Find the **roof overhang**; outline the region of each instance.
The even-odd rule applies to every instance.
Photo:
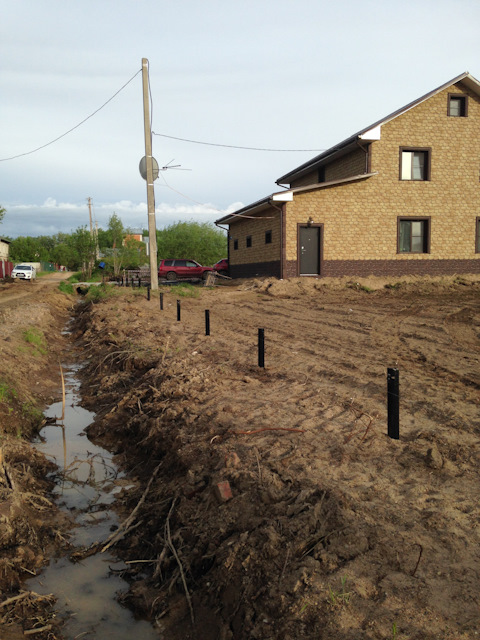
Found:
[[[364,180],[377,175],[377,171],[373,173],[362,174],[328,182],[317,183],[280,192],[275,193],[263,199],[225,216],[220,219],[215,221],[215,224],[229,224],[239,219],[244,219],[255,218],[257,214],[276,206],[274,203],[279,202],[289,202],[293,201],[295,195],[310,191],[318,190]]]
[[[468,72],[464,72],[446,83],[394,112],[364,129],[358,132],[336,145],[279,178],[276,182],[279,185],[288,184],[318,169],[325,164],[343,156],[359,145],[380,140],[381,132],[381,126],[399,116],[426,100],[455,84],[461,82],[470,90],[480,96],[480,82]]]

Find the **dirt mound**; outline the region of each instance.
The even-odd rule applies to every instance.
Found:
[[[204,290],[194,298],[182,300],[182,322],[177,322],[175,292],[165,294],[165,311],[158,312],[158,303],[124,291],[99,305],[85,307],[77,322],[78,338],[83,340],[89,356],[82,395],[98,413],[92,432],[117,453],[120,463],[140,480],[137,488],[123,494],[125,522],[112,541],[130,561],[125,575],[133,585],[123,600],[149,616],[168,639],[289,638],[459,640],[471,638],[478,621],[478,503],[480,309],[477,283],[453,281],[412,283],[373,292],[344,283],[251,281],[236,288]],[[401,441],[386,438],[385,367],[394,365],[401,369]],[[256,330],[265,326],[267,369],[256,366]],[[210,309],[212,335],[204,336],[203,309]]]

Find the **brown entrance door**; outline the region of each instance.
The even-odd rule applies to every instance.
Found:
[[[299,229],[299,275],[320,275],[321,253],[321,226],[301,226]]]

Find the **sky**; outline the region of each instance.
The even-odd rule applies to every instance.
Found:
[[[479,0],[401,0],[202,0],[83,0],[79,3],[56,0],[0,0],[0,204],[7,212],[0,227],[0,237],[51,235],[90,225],[87,198],[91,197],[93,218],[104,230],[114,212],[128,228],[147,228],[147,191],[138,167],[145,152],[141,58],[148,58],[153,155],[160,167],[178,167],[161,170],[154,186],[157,229],[181,221],[210,222],[281,189],[274,182],[282,175],[359,130],[466,71],[480,80]],[[283,150],[259,151],[232,147]]]

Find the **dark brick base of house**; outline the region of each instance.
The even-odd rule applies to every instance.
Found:
[[[230,265],[229,272],[230,277],[235,278],[273,277],[280,278],[280,261],[276,261],[272,262],[266,262],[235,265]]]
[[[430,275],[450,275],[472,273],[480,273],[480,255],[479,259],[451,260],[422,259],[416,260],[357,260],[333,261],[323,260],[322,265],[322,271],[321,276],[328,277],[356,276],[363,277],[372,275],[379,276]],[[297,277],[297,261],[287,261],[285,277]]]

